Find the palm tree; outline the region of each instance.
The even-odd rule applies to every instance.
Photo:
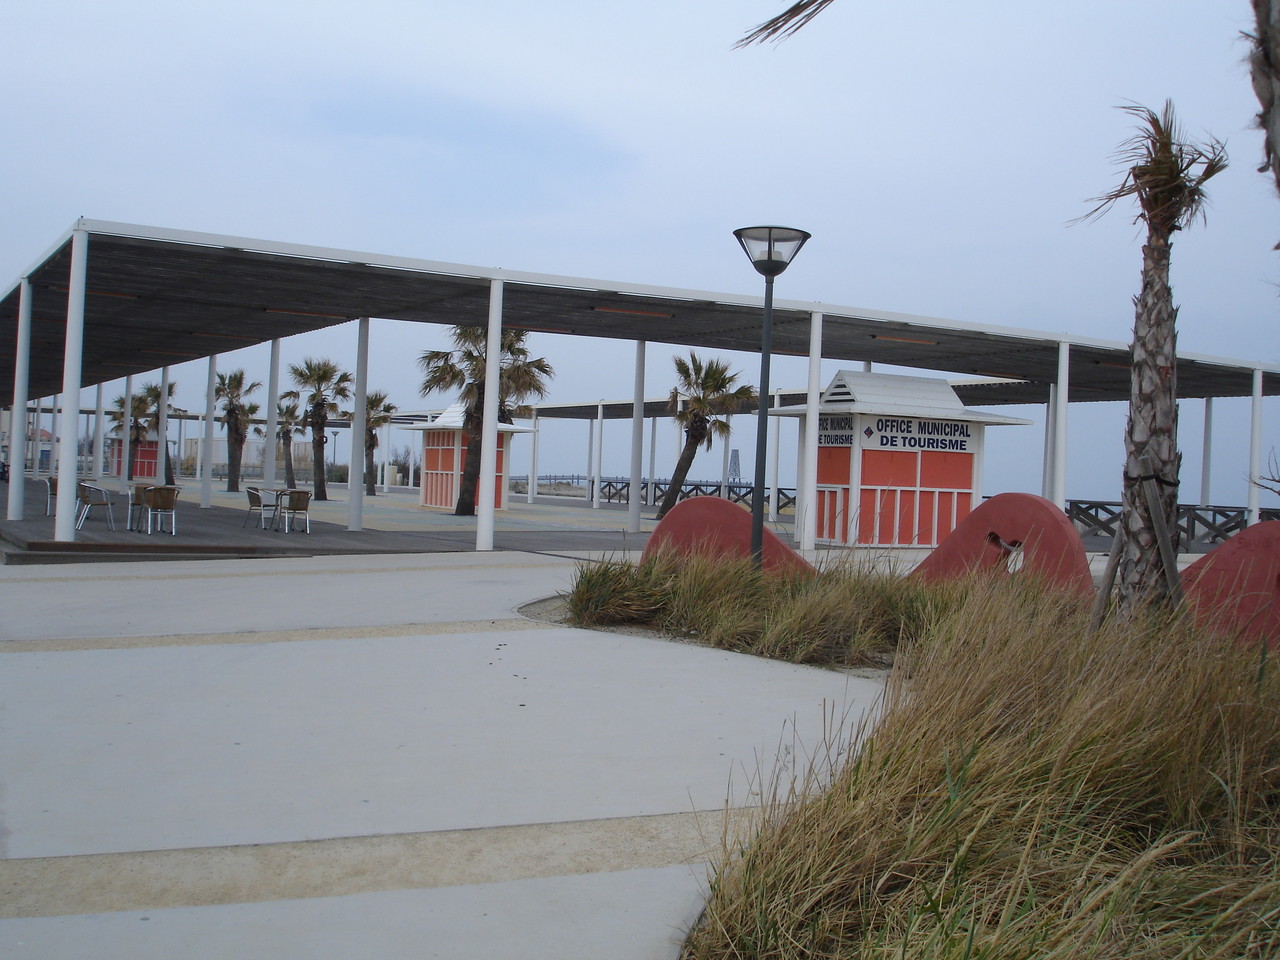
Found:
[[[285,483],[288,488],[296,488],[296,482],[292,452],[292,442],[295,435],[305,435],[305,429],[302,415],[296,402],[277,402],[277,426],[276,441],[282,449],[285,469]]]
[[[1139,120],[1138,131],[1121,146],[1118,158],[1127,171],[1117,188],[1097,199],[1095,208],[1085,217],[1097,217],[1121,199],[1135,197],[1140,208],[1136,218],[1146,223],[1147,237],[1143,250],[1141,292],[1135,299],[1135,321],[1132,348],[1132,370],[1120,530],[1122,549],[1118,571],[1118,602],[1122,612],[1143,601],[1162,601],[1170,596],[1156,539],[1155,522],[1144,497],[1144,480],[1154,478],[1159,486],[1159,510],[1169,531],[1176,530],[1177,488],[1180,458],[1176,445],[1176,316],[1169,276],[1173,234],[1203,214],[1206,198],[1204,184],[1227,166],[1224,144],[1214,139],[1203,145],[1187,142],[1177,124],[1172,102],[1166,102],[1161,115],[1136,104],[1121,108]]]
[[[685,430],[685,441],[657,515],[660,520],[675,505],[699,447],[705,444],[710,450],[714,436],[727,440],[731,432],[727,421],[716,418],[749,406],[757,400],[755,388],[749,385],[738,385],[739,374],[731,373],[726,362],[714,359],[705,363],[691,350],[688,360],[678,356],[674,358],[678,382],[670,393],[670,406],[676,421]]]
[[[482,327],[454,326],[452,334],[454,350],[424,351],[418,359],[425,375],[419,392],[424,396],[432,392],[460,390],[465,409],[463,428],[468,441],[455,515],[470,516],[475,514],[475,499],[479,476],[485,388],[487,335]],[[525,342],[527,335],[526,331],[503,330],[501,335],[498,419],[500,423],[512,423],[515,416],[521,413],[520,405],[528,399],[545,397],[547,390],[547,379],[555,375],[551,366],[545,358],[533,358]]]
[[[1260,128],[1264,133],[1264,165],[1259,169],[1264,172],[1269,170],[1280,191],[1280,2],[1276,0],[1252,0],[1255,15],[1256,31],[1249,37],[1253,47],[1250,57],[1251,80],[1261,107],[1257,120]]]
[[[319,501],[328,500],[325,478],[325,429],[331,416],[336,417],[341,414],[337,401],[350,399],[353,380],[351,373],[342,370],[335,362],[327,359],[306,358],[303,363],[290,365],[289,371],[298,389],[282,394],[282,399],[300,400],[304,408],[304,419],[311,432],[313,459],[313,499]]]
[[[149,437],[148,417],[152,409],[145,394],[145,387],[144,392],[133,394],[128,400],[129,413],[125,415],[126,399],[122,394],[113,400],[113,409],[107,412],[112,425],[110,432],[123,437],[127,418],[129,446],[129,461],[125,466],[126,480],[131,480],[134,476],[139,445]]]
[[[172,460],[169,456],[167,437],[160,437],[159,432],[160,425],[161,385],[154,383],[148,383],[143,386],[142,393],[147,409],[147,427],[155,432],[160,441],[160,455],[163,459],[164,484],[172,486],[175,482]],[[177,385],[176,381],[170,381],[168,385],[168,415],[185,412],[174,406],[172,401]]]
[[[259,405],[248,401],[247,397],[263,385],[259,382],[246,383],[245,370],[239,369],[225,373],[218,372],[214,396],[223,402],[223,422],[227,433],[228,463],[227,492],[238,492],[243,450],[253,418],[259,410]]]
[[[366,399],[365,432],[365,493],[370,496],[376,496],[376,470],[374,462],[374,454],[378,444],[378,436],[377,431],[390,422],[398,407],[389,401],[386,393],[380,391],[367,394]]]

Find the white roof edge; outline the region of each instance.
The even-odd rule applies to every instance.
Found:
[[[941,409],[931,410],[925,409],[905,410],[899,407],[881,406],[874,403],[854,403],[819,404],[817,410],[820,415],[835,414],[859,414],[892,416],[916,419],[950,420],[995,425],[1033,425],[1034,420],[989,413],[968,407],[959,410]],[[806,414],[807,408],[801,404],[769,409],[769,416],[799,417]]]
[[[681,300],[690,299],[740,306],[763,306],[763,297],[533,273],[347,250],[100,220],[81,217],[52,247],[21,276],[26,278],[77,230],[108,235],[167,241],[384,267],[451,276],[505,281]],[[997,325],[967,323],[947,319],[813,301],[775,300],[775,309],[902,323],[957,331],[1102,348],[1128,350],[1127,342]],[[1280,363],[1268,364],[1203,354],[1178,352],[1181,359],[1280,374]],[[2,294],[7,297],[20,281],[21,277]]]

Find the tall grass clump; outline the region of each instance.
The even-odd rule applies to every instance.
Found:
[[[763,804],[751,837],[727,845],[713,878],[705,915],[686,943],[686,960],[817,958],[956,960],[964,958],[1213,958],[1280,957],[1280,681],[1254,651],[1214,638],[1169,615],[1150,612],[1092,630],[1082,601],[1015,579],[972,583],[952,609],[939,609],[920,639],[902,650],[878,718],[829,783]]]
[[[898,643],[920,636],[927,623],[957,602],[961,592],[953,586],[928,585],[906,578],[846,564],[816,571],[788,569],[761,573],[750,559],[695,553],[687,556],[659,551],[637,563],[617,561],[581,565],[567,598],[570,620],[578,625],[627,624],[644,625],[720,648],[802,663],[841,666],[889,662]]]

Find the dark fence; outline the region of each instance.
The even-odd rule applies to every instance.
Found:
[[[1177,532],[1181,543],[1212,543],[1224,541],[1247,525],[1247,508],[1237,506],[1206,506],[1178,504]],[[1066,513],[1082,537],[1100,537],[1111,538],[1115,536],[1122,505],[1120,501],[1073,500],[1067,502]],[[1280,509],[1267,508],[1260,511],[1262,520],[1280,520]]]
[[[599,480],[602,502],[625,504],[629,502],[630,482],[628,478],[612,477],[603,477]],[[582,488],[588,500],[592,495],[594,487],[594,478],[581,475],[547,475],[538,477],[538,484],[568,484]],[[720,481],[698,481],[683,483],[678,500],[699,496],[720,496],[722,487]],[[643,479],[641,488],[642,502],[658,503],[664,498],[670,487],[670,479],[654,480]],[[754,485],[740,481],[731,481],[725,490],[728,500],[749,506]],[[779,488],[778,493],[778,511],[794,507],[797,491],[793,488]]]

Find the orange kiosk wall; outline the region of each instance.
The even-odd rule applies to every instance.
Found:
[[[989,425],[1030,423],[1024,420],[967,409],[946,380],[853,371],[840,371],[825,390],[819,404],[817,467],[816,539],[827,544],[878,546],[937,546],[976,505],[981,497],[984,428]],[[778,415],[805,416],[802,406],[779,409]]]

